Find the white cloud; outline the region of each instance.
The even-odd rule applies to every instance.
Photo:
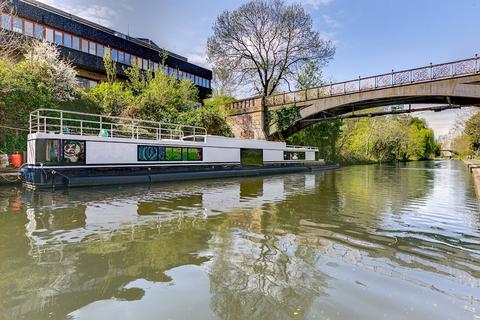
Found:
[[[297,2],[304,4],[312,6],[314,9],[318,9],[322,6],[325,6],[334,1],[332,0],[301,0]]]
[[[117,16],[117,12],[106,6],[86,4],[77,3],[77,1],[64,1],[60,2],[57,0],[40,0],[41,2],[69,13],[110,28],[113,27],[113,19]]]
[[[206,49],[205,47],[196,47],[189,53],[185,56],[187,57],[189,62],[195,64],[199,65],[203,67],[209,68],[211,67],[207,60],[207,56]]]

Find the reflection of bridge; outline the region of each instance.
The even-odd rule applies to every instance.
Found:
[[[257,97],[237,101],[228,107],[230,113],[229,122],[232,126],[236,135],[251,138],[263,138],[278,131],[274,124],[269,125],[264,119],[267,112],[285,106],[294,106],[299,108],[300,118],[296,123],[282,132],[284,137],[288,136],[312,124],[322,120],[348,117],[373,116],[367,113],[358,114],[354,113],[367,108],[405,104],[446,104],[446,106],[427,108],[430,110],[439,111],[450,108],[464,106],[480,106],[480,63],[477,55],[473,58],[418,68],[384,74],[337,83],[333,83],[300,91],[276,94],[264,99]],[[382,114],[389,114],[401,113],[397,110],[389,110]],[[403,112],[412,112],[420,110],[413,108]]]

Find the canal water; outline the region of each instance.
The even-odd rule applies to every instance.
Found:
[[[480,211],[471,176],[461,162],[439,161],[389,165],[350,166],[338,171],[123,187],[111,187],[32,192],[16,188],[0,188],[0,319],[346,319],[480,319]]]

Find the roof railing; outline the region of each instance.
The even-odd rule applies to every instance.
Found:
[[[318,151],[320,150],[316,147],[305,146],[293,145],[286,145],[286,148],[289,149],[305,149],[311,151]]]
[[[206,142],[207,130],[202,127],[182,125],[129,118],[85,113],[79,112],[50,109],[38,109],[30,113],[29,129],[30,133],[48,133],[85,136],[95,136],[115,138],[122,138],[154,140],[179,140],[201,142]]]

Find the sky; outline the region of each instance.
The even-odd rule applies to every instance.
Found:
[[[315,29],[336,45],[336,53],[333,60],[325,67],[323,73],[326,81],[341,81],[398,70],[406,69],[471,57],[480,52],[480,38],[478,34],[480,27],[480,0],[305,0],[301,1],[287,0],[302,3],[313,19]],[[68,0],[39,0],[45,3],[132,36],[149,38],[161,47],[186,57],[193,63],[208,67],[206,60],[206,42],[217,16],[226,10],[232,11],[247,0]],[[435,131],[436,135],[446,134],[452,126],[459,110],[434,113],[428,111],[420,114]]]

